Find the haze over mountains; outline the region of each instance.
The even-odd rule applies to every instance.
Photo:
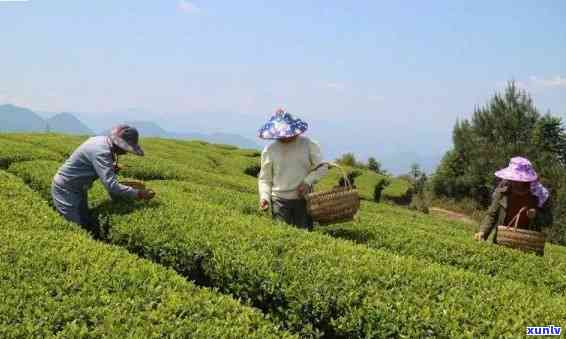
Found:
[[[109,123],[107,127],[102,131],[96,132],[81,121],[75,114],[69,113],[41,113],[41,115],[29,109],[12,105],[0,105],[0,132],[49,132],[84,135],[107,134],[110,128],[114,123]],[[228,133],[201,133],[191,132],[183,133],[167,131],[155,122],[147,121],[124,121],[126,123],[137,127],[143,137],[154,137],[195,140],[202,140],[215,143],[229,144],[244,148],[260,148],[261,146],[249,139],[236,134]]]
[[[35,112],[29,109],[12,105],[0,105],[0,132],[53,132],[90,135],[105,134],[113,124],[124,122],[136,126],[144,137],[156,137],[195,140],[204,140],[209,142],[235,145],[244,148],[260,148],[267,143],[256,138],[256,131],[268,116],[249,115],[228,113],[179,115],[168,115],[166,120],[162,115],[131,109],[121,113],[59,113]],[[448,146],[450,130],[448,126],[443,127],[443,134],[439,133],[440,127],[435,130],[423,129],[416,133],[383,118],[375,117],[370,121],[356,121],[349,117],[347,122],[334,119],[324,120],[312,119],[307,115],[305,118],[309,124],[309,136],[321,143],[324,155],[328,159],[334,159],[347,152],[354,152],[358,159],[365,160],[370,156],[376,157],[387,170],[395,174],[406,173],[414,162],[430,173],[436,167]],[[414,140],[419,140],[418,145],[413,147]]]

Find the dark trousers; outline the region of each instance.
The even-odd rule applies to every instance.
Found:
[[[293,225],[299,228],[312,230],[313,226],[313,220],[307,212],[306,200],[302,199],[293,199],[291,200],[279,198],[272,198],[272,215],[274,219],[282,221],[290,225]]]

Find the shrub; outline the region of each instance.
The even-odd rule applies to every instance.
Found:
[[[374,190],[374,199],[372,199],[376,202],[380,202],[381,200],[382,193],[386,186],[388,186],[390,183],[389,179],[385,178],[383,178],[375,185]]]
[[[544,258],[487,243],[479,243],[472,239],[472,231],[452,222],[444,221],[428,216],[383,205],[371,209],[364,205],[361,210],[359,221],[320,229],[324,233],[366,244],[372,248],[385,249],[403,255],[413,256],[425,261],[447,265],[484,275],[518,281],[537,288],[547,289],[562,296],[566,295],[566,282],[565,278],[566,256],[557,252],[558,246],[547,245]]]
[[[413,194],[412,184],[408,181],[400,178],[390,179],[390,184],[386,187],[382,193],[383,199],[390,202],[401,205],[409,205],[411,201]]]
[[[47,160],[41,160],[37,161],[30,161],[14,163],[9,167],[8,172],[12,173],[18,176],[30,187],[41,194],[44,199],[51,202],[50,186],[53,178],[61,164],[60,162]]]
[[[126,247],[138,254],[175,269],[202,284],[212,286],[249,302],[271,314],[288,328],[303,335],[323,334],[329,336],[421,336],[427,333],[433,336],[454,336],[466,332],[473,336],[506,335],[523,331],[527,323],[564,321],[566,315],[563,301],[551,298],[547,291],[536,291],[520,283],[502,280],[494,282],[489,277],[466,273],[435,265],[424,265],[421,261],[357,247],[325,237],[284,226],[274,227],[268,219],[250,215],[246,216],[232,208],[203,201],[203,196],[229,193],[220,189],[202,188],[186,183],[155,183],[154,187],[159,191],[161,199],[143,208],[136,208],[129,214],[112,216],[112,242]],[[493,300],[492,295],[511,295],[533,301],[527,306],[508,302],[506,298]],[[485,308],[501,310],[496,314],[485,315]],[[449,323],[441,310],[447,310],[451,315]],[[403,304],[394,304],[403,295]],[[437,293],[442,293],[443,298],[437,300]],[[121,207],[113,206],[106,213],[112,213],[112,209]],[[227,199],[239,200],[237,195]]]
[[[237,150],[240,148],[238,147],[233,145],[223,144],[213,144],[214,147],[219,148],[225,150],[234,151],[232,150]]]
[[[500,273],[502,262],[489,266],[489,255],[486,264],[495,274],[481,273],[447,262],[431,256],[442,241],[432,242],[440,232],[451,239],[442,250],[481,261],[483,248],[504,253],[516,252],[471,242],[468,230],[442,225],[427,216],[388,206],[364,203],[360,217],[366,227],[355,234],[368,239],[375,230],[390,229],[389,241],[382,245],[358,246],[348,241],[337,240],[321,234],[305,232],[271,221],[268,217],[251,213],[250,206],[256,205],[255,180],[238,184],[246,189],[239,192],[227,189],[204,175],[200,184],[172,181],[154,181],[147,184],[158,192],[158,198],[149,203],[102,203],[96,210],[103,217],[108,217],[112,227],[108,240],[139,255],[171,268],[202,285],[213,287],[262,309],[274,320],[303,336],[354,337],[511,337],[524,332],[525,326],[535,323],[560,324],[566,321],[566,300],[554,297],[563,290],[559,283],[563,270],[552,246],[550,259],[557,268],[537,277],[540,282],[508,279]],[[390,208],[397,216],[386,223],[389,228],[379,223],[380,208]],[[413,222],[391,230],[402,216],[410,214]],[[177,161],[169,160],[168,164],[179,164],[172,173],[177,175],[189,173]],[[467,239],[465,251],[458,253],[459,239]],[[419,242],[426,245],[413,255],[409,250]],[[240,172],[230,177],[235,181],[247,177]],[[370,178],[364,174],[356,179],[359,186],[363,178]],[[155,164],[155,172],[167,170]],[[407,251],[398,256],[394,248]],[[368,192],[372,198],[374,186],[369,186]],[[541,261],[525,266],[528,270]],[[185,180],[192,181],[194,177],[186,176]]]
[[[374,200],[375,187],[385,177],[374,172],[367,170],[357,168],[343,167],[347,175],[351,176],[354,172],[356,188],[359,193],[361,198],[365,200]],[[343,177],[343,175],[341,171],[335,168],[331,168],[327,175],[325,176],[317,186],[321,190],[325,190],[333,188]]]
[[[52,160],[60,160],[62,157],[58,154],[41,147],[22,142],[14,141],[0,137],[0,169],[7,169],[12,163],[20,161],[43,159]]]
[[[248,167],[247,167],[244,172],[245,174],[256,178],[258,177],[261,170],[261,167],[258,165],[252,165]]]
[[[70,156],[73,151],[83,142],[87,139],[86,137],[47,133],[24,134],[16,133],[9,133],[7,134],[0,134],[0,138],[30,144],[36,146],[35,148],[44,149],[57,153],[63,158]]]
[[[138,258],[121,249],[95,242],[78,229],[63,221],[38,197],[16,178],[0,171],[0,203],[3,207],[0,211],[0,288],[3,292],[0,308],[0,337],[115,337],[119,338],[152,337],[186,337],[211,338],[240,337],[270,338],[291,337],[288,333],[280,331],[259,313],[225,296],[199,288],[183,279],[172,271]]]

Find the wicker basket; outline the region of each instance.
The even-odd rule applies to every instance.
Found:
[[[517,228],[520,216],[527,208],[522,208],[516,216],[511,221],[508,226],[498,226],[497,229],[496,243],[504,246],[521,250],[525,252],[533,252],[539,255],[544,255],[545,237],[545,233]],[[514,227],[510,226],[514,223]]]
[[[145,184],[143,182],[139,181],[122,181],[124,182],[119,182],[123,185],[131,187],[138,190],[145,190],[146,188]]]
[[[323,165],[337,167],[342,173],[344,177],[345,187],[337,187],[328,191],[316,192],[310,193],[306,195],[307,211],[314,221],[321,225],[327,225],[345,222],[352,221],[360,206],[360,198],[358,192],[352,186],[344,170],[336,164],[332,163],[321,163],[317,168]]]

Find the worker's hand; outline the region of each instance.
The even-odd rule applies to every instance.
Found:
[[[301,183],[297,189],[299,196],[302,197],[311,192],[311,186],[303,182],[304,183]]]
[[[125,165],[115,164],[114,163],[113,168],[114,172],[117,174],[122,170],[126,168],[126,166]]]
[[[260,210],[264,211],[268,209],[269,207],[269,202],[267,200],[263,199],[260,202],[260,207],[259,205]]]
[[[480,241],[484,240],[484,233],[482,232],[478,232],[474,234],[474,238],[475,240]]]
[[[533,219],[535,218],[537,213],[536,209],[530,209],[527,211],[527,215],[529,219]]]
[[[147,201],[152,199],[155,197],[155,193],[153,190],[149,189],[150,190],[140,190],[138,193],[138,199]]]

